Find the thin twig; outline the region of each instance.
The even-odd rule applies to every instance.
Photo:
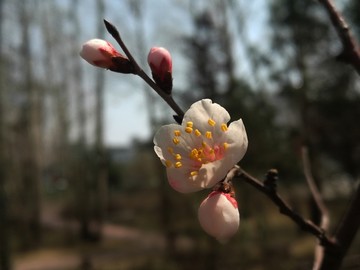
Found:
[[[302,158],[304,170],[305,177],[314,200],[321,214],[321,221],[319,227],[325,232],[327,232],[329,228],[330,222],[329,216],[329,212],[324,202],[321,194],[318,188],[315,183],[314,179],[312,175],[310,162],[308,150],[305,146],[301,148],[302,152]],[[325,255],[324,252],[324,247],[321,245],[316,245],[314,259],[313,270],[316,270],[320,268],[322,262]]]
[[[244,170],[237,166],[238,171],[235,177],[240,178],[254,187],[258,190],[266,195],[279,209],[280,213],[285,215],[289,217],[293,221],[303,230],[312,234],[320,241],[321,245],[326,246],[333,246],[336,244],[332,240],[328,238],[322,229],[309,220],[305,219],[291,208],[281,197],[276,191],[276,190],[265,186],[261,181],[256,178],[252,176]]]
[[[178,116],[179,117],[175,119],[182,119],[184,115],[184,112],[174,100],[171,94],[166,93],[148,76],[138,64],[134,58],[121,38],[121,37],[118,31],[115,26],[106,20],[104,20],[104,24],[105,24],[107,30],[117,42],[120,46],[134,67],[135,73],[139,76],[158,94],[174,111]]]
[[[343,51],[339,57],[339,58],[348,63],[352,65],[360,76],[360,51],[359,47],[352,34],[348,25],[343,17],[336,9],[332,1],[333,0],[318,0],[323,6],[328,14],[332,24],[335,28],[340,39],[343,45]]]

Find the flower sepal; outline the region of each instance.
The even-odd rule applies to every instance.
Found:
[[[120,56],[114,56],[116,57],[112,57],[113,66],[112,66],[108,69],[111,70],[111,71],[126,74],[135,74],[135,70],[133,65],[130,61],[130,60],[124,57]]]

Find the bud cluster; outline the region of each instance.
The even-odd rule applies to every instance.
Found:
[[[133,63],[125,56],[116,50],[112,44],[107,41],[100,39],[92,39],[84,43],[80,52],[80,56],[89,63],[97,67],[108,69],[112,71],[126,74],[131,73],[136,73]],[[172,86],[172,59],[170,53],[165,48],[159,47],[152,47],[148,55],[148,63],[151,69],[153,79],[158,86],[167,94],[171,94]]]

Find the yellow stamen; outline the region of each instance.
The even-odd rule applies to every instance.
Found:
[[[190,153],[190,157],[193,158],[197,158],[198,154],[198,150],[197,149],[193,149]]]
[[[205,135],[207,137],[205,138],[211,139],[212,137],[212,132],[211,131],[207,131]]]
[[[166,160],[165,162],[165,166],[168,168],[172,166],[172,162],[170,160]]]
[[[193,130],[192,127],[186,127],[185,130],[187,133],[192,133]]]
[[[176,136],[180,136],[181,134],[180,130],[174,130],[174,135]]]
[[[226,143],[223,143],[224,150],[226,150],[228,147],[228,143],[224,142]]]
[[[194,176],[198,175],[198,171],[192,171],[191,173],[190,171],[190,176]]]
[[[182,167],[182,163],[179,161],[175,163],[175,168],[179,168]]]
[[[221,130],[224,132],[228,130],[228,128],[226,124],[224,123],[222,124],[221,125]]]
[[[175,160],[181,160],[182,158],[180,154],[177,154],[174,156]]]
[[[208,124],[213,127],[215,126],[216,122],[212,119],[211,118],[208,120]]]
[[[201,133],[197,128],[194,132],[195,136],[199,137],[200,135],[201,137]]]
[[[170,154],[173,154],[174,152],[173,148],[172,147],[168,147],[167,149]]]
[[[207,147],[207,145],[203,140],[202,145],[202,147],[205,148]]]
[[[173,137],[173,143],[176,145],[180,143],[180,140],[179,139],[175,137],[174,139]]]
[[[193,126],[193,122],[189,121],[186,123],[186,126],[192,128]]]

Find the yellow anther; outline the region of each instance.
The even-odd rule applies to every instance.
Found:
[[[180,140],[176,137],[174,138],[173,139],[173,143],[176,145],[180,143]]]
[[[212,132],[211,131],[207,131],[205,135],[207,137],[205,138],[211,139],[212,137]]]
[[[182,167],[182,163],[179,161],[177,162],[176,162],[174,166],[176,167],[174,168],[178,168]]]
[[[213,148],[211,148],[209,152],[209,154],[214,154],[215,152]]]
[[[189,121],[186,123],[186,126],[192,128],[193,126],[193,122]]]
[[[192,158],[196,158],[198,155],[198,150],[197,149],[193,149],[190,153],[190,157]]]
[[[174,130],[174,135],[176,136],[180,136],[181,134],[180,130]]]
[[[172,147],[168,147],[167,150],[171,155],[172,153],[173,155],[174,151]]]
[[[198,171],[192,171],[191,173],[190,171],[190,176],[194,176],[198,175]]]
[[[185,130],[187,133],[192,133],[193,130],[192,127],[186,127]]]
[[[166,160],[165,162],[165,166],[168,168],[172,166],[172,162],[170,160]]]
[[[200,135],[201,137],[201,133],[197,128],[194,132],[195,136],[199,137]]]
[[[208,124],[213,127],[215,126],[216,122],[212,119],[211,118],[208,120]]]
[[[207,145],[203,140],[202,145],[202,147],[205,148],[207,147]]]
[[[224,142],[226,143],[223,143],[224,150],[226,150],[228,147],[228,143]]]
[[[175,154],[174,158],[176,159],[174,160],[178,160],[178,161],[182,159],[181,155],[179,154]]]
[[[228,130],[228,128],[226,124],[224,123],[222,124],[221,125],[221,130],[224,132]]]

